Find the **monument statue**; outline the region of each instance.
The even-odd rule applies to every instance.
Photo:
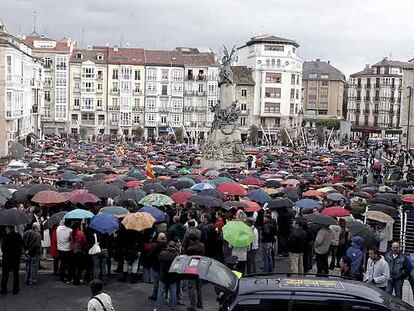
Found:
[[[221,62],[219,76],[220,98],[217,104],[210,108],[214,114],[214,118],[206,145],[203,154],[202,164],[207,167],[224,168],[228,168],[245,166],[245,156],[238,126],[238,121],[240,110],[238,107],[238,103],[235,99],[235,88],[231,66],[232,59],[235,52],[235,45],[230,52],[224,46],[224,55]]]

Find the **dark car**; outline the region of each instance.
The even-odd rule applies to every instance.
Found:
[[[219,262],[208,257],[196,256],[178,256],[174,261],[169,272],[178,273],[184,278],[198,277],[202,280],[212,283],[216,286],[217,292],[221,306],[220,310],[257,311],[285,310],[294,311],[345,311],[362,310],[366,311],[373,310],[377,311],[390,310],[399,311],[414,310],[410,305],[398,299],[371,285],[338,277],[328,277],[324,278],[307,275],[294,275],[290,276],[285,274],[259,275],[238,278],[234,272]]]

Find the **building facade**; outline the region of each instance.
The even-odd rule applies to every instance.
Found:
[[[254,124],[254,117],[253,113],[254,103],[254,93],[255,83],[252,74],[252,70],[244,66],[232,66],[233,75],[235,87],[235,98],[238,104],[240,110],[239,123],[239,127],[241,134],[241,138],[243,142],[248,138],[249,134],[250,127]]]
[[[45,36],[41,36],[35,32],[23,38],[23,42],[33,49],[33,55],[43,59],[44,69],[44,100],[45,104],[42,113],[42,122],[43,132],[48,134],[55,133],[66,133],[69,127],[70,122],[69,115],[69,59],[76,44],[69,39],[64,38],[60,40],[55,40]]]
[[[254,94],[254,104],[253,111],[254,123],[258,125],[260,131],[265,131],[272,139],[276,139],[277,134],[281,128],[285,128],[292,131],[301,124],[301,116],[302,108],[301,101],[302,79],[302,68],[303,60],[298,54],[299,44],[295,41],[274,36],[265,35],[251,38],[247,43],[237,49],[235,65],[246,66],[252,69],[253,77],[255,83]]]
[[[327,62],[317,59],[314,61],[305,61],[303,64],[302,91],[303,89],[302,100],[302,104],[304,116],[303,118],[306,122],[306,126],[315,126],[315,122],[319,120],[339,120],[343,118],[342,114],[344,98],[344,89],[346,81],[345,76],[343,73],[331,65],[329,61]]]
[[[350,76],[348,92],[347,113],[347,120],[352,122],[351,130],[355,137],[365,136],[386,137],[401,140],[402,131],[401,124],[401,111],[403,96],[403,69],[409,65],[406,62],[394,61],[385,58],[372,66],[366,65],[365,69]]]
[[[407,149],[414,147],[414,58],[408,62],[403,71],[402,101],[401,110],[401,124],[403,133],[402,136],[401,143],[407,147]]]
[[[0,22],[0,156],[4,156],[8,154],[9,148],[15,141],[23,144],[30,143],[31,135],[40,136],[41,132],[39,114],[43,105],[43,90],[44,74],[41,60],[33,56],[31,48],[22,41],[8,33],[4,25]]]

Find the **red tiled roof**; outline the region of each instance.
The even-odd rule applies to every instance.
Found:
[[[218,62],[216,62],[214,53],[199,53],[191,54],[183,53],[182,55],[184,63],[185,66],[202,67],[211,67],[218,66]]]
[[[113,64],[119,64],[140,65],[145,65],[145,53],[144,49],[140,48],[109,48],[108,57],[108,63]]]
[[[70,48],[67,43],[67,40],[62,41],[64,40],[58,41],[56,42],[56,46],[53,48],[35,48],[34,45],[34,41],[56,41],[52,39],[44,36],[40,36],[36,33],[32,33],[24,39],[22,41],[31,48],[36,51],[51,51],[62,52],[66,52],[70,51]]]
[[[94,47],[92,50],[86,49],[79,49],[73,50],[73,51],[70,58],[70,63],[81,63],[89,60],[95,63],[100,64],[107,64],[108,62],[108,48],[98,48]],[[96,56],[100,53],[104,55],[103,60],[98,60]],[[77,57],[78,52],[82,54],[82,58],[77,58]]]
[[[178,51],[173,51],[151,50],[144,50],[145,53],[146,65],[161,66],[170,66],[183,67],[184,65],[184,61],[182,53]]]

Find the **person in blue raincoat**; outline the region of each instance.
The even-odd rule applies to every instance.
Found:
[[[349,247],[346,253],[346,254],[351,260],[351,277],[357,280],[362,280],[362,270],[363,256],[362,248],[364,241],[360,236],[354,236],[352,239],[351,247]]]

